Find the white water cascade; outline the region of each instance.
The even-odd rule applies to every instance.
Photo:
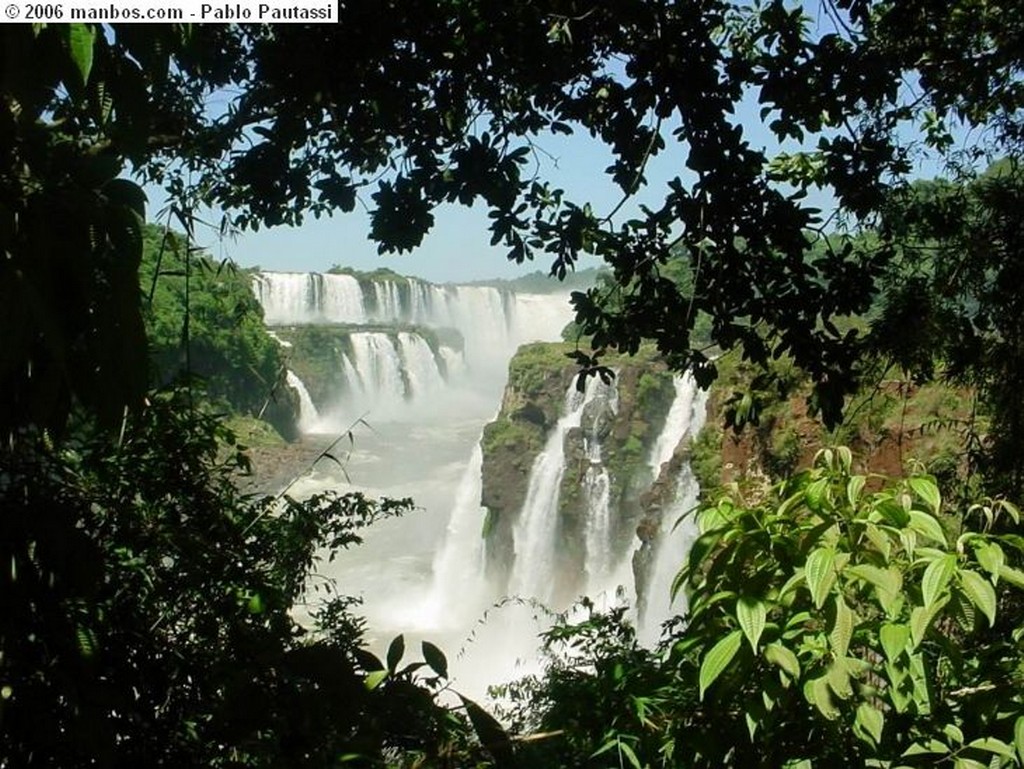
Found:
[[[266,323],[272,327],[324,324],[337,326],[337,335],[349,340],[337,359],[338,391],[334,403],[316,403],[321,419],[315,424],[322,429],[339,431],[368,412],[371,419],[394,419],[404,405],[430,404],[440,413],[459,406],[467,389],[476,394],[483,385],[492,405],[504,383],[505,366],[517,347],[526,342],[555,340],[572,315],[567,294],[521,295],[487,286],[438,285],[411,278],[359,278],[348,274],[261,272],[254,277],[253,290],[263,308]],[[462,338],[461,351],[444,342],[427,344],[423,328]],[[438,408],[437,398],[459,389],[462,394]],[[390,335],[381,332],[381,326],[389,328]]]
[[[286,373],[286,382],[298,395],[300,407],[298,427],[301,432],[311,432],[315,430],[320,417],[318,412],[302,380],[289,369]]]
[[[531,470],[526,498],[514,530],[514,544],[515,558],[509,585],[511,594],[535,598],[544,603],[551,602],[558,581],[557,568],[557,540],[560,486],[565,469],[564,443],[567,433],[581,424],[584,407],[595,398],[601,388],[606,387],[597,376],[587,379],[585,391],[579,393],[575,383],[571,384],[565,397],[564,413],[553,429],[542,452],[537,457]]]
[[[699,487],[687,460],[681,466],[676,484],[674,501],[669,508],[663,511],[654,568],[646,592],[645,615],[638,620],[638,639],[648,646],[656,644],[662,622],[684,608],[680,600],[671,601],[671,585],[681,567],[697,534],[695,522],[691,513],[697,503]],[[688,374],[674,379],[676,395],[666,420],[666,425],[652,453],[651,464],[657,478],[663,465],[671,459],[676,447],[684,440],[692,439],[703,427],[706,415],[707,393],[698,388],[692,376]]]
[[[613,570],[622,559],[613,546],[614,512],[611,507],[611,480],[608,469],[603,462],[603,451],[599,432],[603,426],[600,419],[595,418],[583,438],[587,466],[583,479],[583,495],[588,513],[584,532],[586,587],[587,594],[593,596],[608,587],[609,580],[613,578]],[[608,388],[608,413],[613,417],[618,411],[618,392],[617,379]]]

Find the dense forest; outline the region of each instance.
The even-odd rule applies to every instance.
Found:
[[[572,0],[341,3],[338,25],[4,25],[0,77],[0,767],[628,766],[1015,766],[1024,764],[1024,543],[1018,506],[1024,488],[1024,317],[1022,64],[1024,7],[1011,0],[824,0],[820,3],[628,0],[597,6]],[[700,532],[672,587],[688,601],[654,648],[641,646],[622,609],[568,617],[546,633],[544,671],[507,686],[498,710],[451,692],[445,650],[395,637],[382,660],[364,648],[359,610],[342,585],[322,581],[310,624],[294,619],[319,560],[358,543],[365,525],[409,511],[415,502],[344,494],[267,498],[241,495],[232,477],[249,462],[224,413],[267,416],[283,381],[279,347],[266,336],[247,278],[194,250],[200,210],[222,211],[221,231],[300,225],[306,217],[368,211],[370,236],[382,253],[413,250],[433,226],[436,206],[479,202],[488,210],[492,243],[564,280],[585,256],[606,265],[595,285],[576,288],[566,350],[581,379],[610,377],[613,356],[640,353],[719,389],[710,406],[718,429],[699,438],[693,458],[708,487],[696,516]],[[569,199],[532,162],[547,135],[585,133],[609,149],[608,181],[628,200],[644,187],[651,157],[671,157],[679,167],[662,200],[626,220]],[[875,471],[863,455],[882,428],[902,434],[913,415],[918,464]],[[760,459],[757,473],[730,475],[717,463],[732,440]],[[162,184],[172,203],[156,230],[141,184]],[[920,162],[941,169],[942,179],[918,180]],[[809,201],[834,200],[833,213]]]

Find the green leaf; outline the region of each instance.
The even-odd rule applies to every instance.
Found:
[[[991,765],[962,756],[957,756],[954,760],[954,769],[991,769]]]
[[[1009,758],[1014,758],[1014,749],[1006,743],[996,738],[990,737],[983,737],[971,741],[966,747],[982,750]]]
[[[951,751],[949,747],[937,739],[930,739],[924,742],[915,742],[903,752],[902,757],[917,755],[930,754],[947,754]]]
[[[876,588],[876,593],[879,603],[888,614],[896,601],[900,596],[902,585],[902,577],[899,571],[894,568],[883,569],[869,564],[858,564],[845,569],[844,574],[851,575],[870,583]]]
[[[835,553],[834,548],[819,548],[811,553],[808,557],[804,568],[807,584],[816,607],[821,608],[836,578],[834,567]]]
[[[800,674],[800,667],[798,659],[795,653],[787,647],[779,643],[770,643],[764,648],[763,655],[766,660],[782,669],[791,678],[795,680],[799,678]]]
[[[1004,564],[999,569],[999,577],[1009,583],[1020,589],[1024,589],[1024,572],[1010,566]]]
[[[1024,715],[1016,719],[1014,726],[1014,741],[1016,752],[1021,763],[1024,763]]]
[[[427,641],[423,641],[421,645],[422,652],[424,659],[429,667],[439,676],[443,678],[448,678],[448,669],[446,657],[440,649],[435,645]]]
[[[922,579],[922,590],[924,607],[928,607],[935,603],[948,584],[956,568],[956,555],[950,554],[932,560],[926,569]]]
[[[705,692],[715,680],[719,677],[735,656],[740,647],[743,633],[739,630],[735,630],[717,642],[708,652],[702,662],[699,673],[699,696],[702,701]]]
[[[990,574],[994,577],[998,578],[1000,569],[1005,562],[1005,553],[997,543],[980,541],[975,547],[975,555],[980,565]]]
[[[886,623],[881,626],[879,633],[880,641],[887,658],[894,662],[906,650],[911,634],[910,630],[906,625]]]
[[[820,510],[827,493],[829,481],[828,478],[820,478],[807,486],[804,492],[804,496],[808,506],[811,510],[816,511]]]
[[[947,542],[944,532],[938,520],[930,514],[919,510],[911,510],[909,514],[910,518],[909,527],[920,534],[935,541],[940,542],[945,546]]]
[[[861,475],[857,475],[850,478],[847,483],[846,492],[847,498],[851,506],[856,507],[858,501],[861,493],[866,483],[866,478]]]
[[[367,671],[384,670],[385,666],[377,657],[366,649],[356,648],[353,653],[357,661],[362,668]]]
[[[387,663],[387,669],[393,673],[396,669],[404,654],[405,649],[404,636],[400,634],[394,638],[388,648],[386,657]]]
[[[754,653],[757,654],[757,645],[765,627],[767,614],[765,604],[758,599],[746,596],[742,596],[736,603],[736,614],[738,622],[749,642]]]
[[[915,649],[919,646],[939,610],[943,607],[948,600],[947,596],[928,606],[915,607],[912,611],[910,625],[912,644],[912,648]]]
[[[618,745],[621,754],[624,755],[631,765],[636,769],[642,769],[642,766],[635,752],[626,742],[619,740]]]
[[[67,30],[70,56],[80,75],[82,85],[87,84],[93,63],[93,51],[96,34],[95,28],[90,25],[78,23],[70,23]]]
[[[384,670],[376,670],[367,674],[364,683],[366,689],[371,691],[377,688],[388,676],[388,671]]]
[[[818,709],[821,714],[828,720],[833,720],[841,714],[832,701],[831,693],[827,675],[806,682],[803,690],[805,698]]]
[[[914,476],[909,479],[909,484],[916,495],[924,501],[930,508],[932,513],[936,515],[940,512],[941,506],[941,496],[938,488],[935,482],[932,478],[923,476]]]
[[[512,741],[498,721],[477,704],[464,696],[459,695],[461,701],[466,710],[467,714],[481,744],[495,759],[495,764],[498,769],[509,769],[515,765],[515,756]]]
[[[850,672],[847,666],[844,658],[835,658],[826,675],[829,686],[836,695],[842,699],[847,700],[852,696],[853,692],[850,681]]]
[[[854,627],[856,623],[854,613],[846,604],[841,595],[836,595],[835,600],[835,620],[829,634],[835,657],[845,657],[852,637]]]
[[[884,717],[883,713],[867,703],[863,703],[858,706],[856,713],[856,722],[874,741],[876,745],[881,742],[882,734],[884,727]]]
[[[996,615],[996,594],[992,584],[979,573],[965,569],[960,572],[961,585],[968,598],[978,609],[984,613],[989,622],[990,627],[994,626]]]

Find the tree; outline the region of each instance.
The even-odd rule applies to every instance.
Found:
[[[218,264],[203,253],[194,253],[183,235],[148,224],[143,230],[143,253],[139,277],[144,292],[143,309],[150,360],[156,385],[182,379],[201,385],[202,397],[210,400],[215,407],[232,413],[267,418],[281,434],[291,438],[295,433],[296,409],[288,396],[291,392],[285,380],[286,368],[280,345],[264,326],[262,308],[252,292],[250,271],[240,271],[234,264]]]
[[[570,0],[539,3],[455,2],[419,4],[359,1],[341,6],[339,25],[260,27],[112,27],[102,35],[91,25],[5,28],[7,169],[17,169],[4,234],[9,253],[52,241],[52,233],[26,230],[21,208],[29,205],[45,221],[57,215],[50,189],[78,190],[84,199],[61,217],[80,238],[79,253],[103,245],[87,238],[86,221],[138,194],[112,179],[126,160],[147,178],[165,182],[184,208],[200,201],[224,206],[234,227],[297,224],[307,215],[352,210],[359,195],[370,195],[372,236],[384,251],[410,249],[429,231],[439,203],[483,201],[491,211],[493,242],[506,244],[511,259],[549,258],[555,274],[564,274],[582,253],[596,253],[611,266],[622,300],[608,305],[598,290],[575,297],[579,322],[593,338],[594,349],[635,350],[643,338],[654,338],[676,367],[692,366],[704,383],[714,376],[714,364],[689,338],[695,317],[712,317],[712,340],[726,350],[738,346],[755,362],[787,353],[816,380],[815,405],[834,423],[856,382],[861,333],[837,333],[835,320],[865,312],[877,293],[891,249],[865,251],[848,242],[809,261],[810,241],[827,227],[806,196],[813,188],[831,192],[853,225],[869,223],[910,170],[918,146],[949,151],[948,121],[985,128],[992,139],[976,152],[1016,153],[1019,143],[1021,21],[1014,2],[957,3],[827,0],[815,25],[798,5],[634,0],[600,8]],[[531,171],[531,155],[543,134],[577,131],[597,136],[613,153],[609,178],[627,197],[643,185],[648,158],[669,151],[679,158],[680,177],[669,184],[663,206],[622,224],[571,200]],[[66,364],[56,350],[104,318],[48,334],[49,346],[13,345],[11,371],[34,355],[37,370]],[[777,154],[755,148],[736,114],[756,96],[764,128],[799,149]],[[678,254],[689,260],[697,284],[687,293],[661,273]],[[139,393],[93,387],[84,379],[68,385],[95,401]],[[215,93],[228,104],[207,110],[204,100]],[[601,356],[581,353],[579,361],[591,370]],[[66,155],[58,175],[49,159]],[[45,306],[19,313],[47,316]],[[42,297],[58,293],[39,282]]]

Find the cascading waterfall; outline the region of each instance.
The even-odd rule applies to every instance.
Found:
[[[587,593],[592,595],[605,588],[619,559],[614,551],[613,532],[614,520],[610,502],[611,482],[608,469],[603,462],[601,439],[602,420],[600,415],[593,419],[584,437],[585,458],[588,464],[583,479],[583,494],[586,505],[587,515],[584,539],[586,556],[585,565]],[[618,411],[618,387],[616,378],[607,389],[607,413],[613,417]]]
[[[360,332],[350,335],[350,342],[352,349],[352,366],[359,380],[359,391],[372,402],[359,404],[361,408],[367,408],[381,403],[392,404],[402,403],[406,396],[406,386],[402,373],[403,367],[401,357],[392,339],[386,334],[378,332]]]
[[[347,570],[338,575],[341,584],[365,597],[371,644],[385,645],[397,632],[418,632],[454,653],[473,629],[475,642],[462,663],[449,656],[463,688],[475,676],[481,685],[523,673],[503,667],[509,659],[533,659],[539,626],[514,605],[491,613],[486,628],[473,623],[505,592],[551,605],[585,591],[592,599],[632,583],[632,552],[641,542],[630,534],[639,514],[616,496],[625,493],[604,445],[617,411],[618,379],[610,387],[592,376],[582,394],[570,383],[561,414],[548,433],[543,451],[534,459],[519,517],[505,521],[514,553],[507,582],[489,584],[484,559],[480,431],[499,399],[511,353],[524,341],[555,341],[572,314],[564,295],[522,295],[482,286],[442,286],[416,280],[359,280],[353,276],[264,273],[253,280],[270,325],[288,326],[309,323],[343,324],[332,339],[341,403],[321,404],[318,417],[298,376],[288,375],[302,402],[301,430],[348,424],[369,409],[374,435],[357,437],[349,474],[367,492],[413,497],[427,509],[400,521],[385,521],[357,552],[346,554]],[[659,623],[669,615],[668,587],[683,560],[692,530],[672,525],[696,499],[696,483],[678,446],[700,428],[705,402],[689,376],[675,379],[675,394],[662,431],[652,445],[648,461],[651,479],[676,484],[675,501],[660,514],[661,537],[653,540],[646,581],[646,609],[637,626],[642,641],[654,643]],[[567,447],[579,482],[574,499],[559,500],[567,474]],[[311,492],[340,482],[324,468],[307,482]],[[580,538],[566,549],[565,536]]]
[[[339,334],[348,335],[347,353],[339,352],[337,362],[338,386],[333,401],[317,403],[321,426],[339,429],[368,410],[371,419],[393,418],[401,406],[436,404],[426,398],[461,387],[479,391],[482,382],[496,398],[504,381],[505,367],[514,350],[524,342],[554,340],[572,316],[566,295],[520,295],[486,286],[437,285],[415,279],[362,279],[347,274],[262,272],[253,277],[253,290],[263,308],[266,322],[270,327],[315,324],[344,324]],[[441,344],[435,351],[415,327],[455,332],[463,339],[461,352]],[[381,325],[397,327],[390,337],[379,331]],[[446,410],[457,408],[459,404],[449,403]]]
[[[457,488],[442,544],[432,562],[432,578],[427,596],[409,615],[415,625],[435,628],[448,624],[462,625],[475,619],[489,598],[486,585],[484,540],[481,531],[485,511],[481,506],[483,450],[478,440]],[[457,602],[451,599],[457,595]]]
[[[265,322],[270,326],[320,322],[362,324],[367,322],[363,294],[358,280],[354,276],[316,273],[260,273],[254,277],[253,290],[264,311]]]
[[[671,584],[683,564],[690,547],[696,536],[696,527],[692,515],[687,515],[697,504],[699,488],[689,462],[685,461],[680,467],[673,504],[662,512],[660,532],[653,570],[646,592],[647,599],[643,614],[638,621],[638,635],[641,642],[651,646],[657,641],[661,623],[682,608],[678,600],[674,604],[671,599]],[[676,395],[668,415],[662,435],[667,440],[658,442],[652,455],[656,476],[664,463],[670,460],[675,449],[681,441],[692,438],[702,429],[706,415],[707,393],[699,389],[690,374],[675,379]]]
[[[402,367],[406,372],[409,384],[408,398],[414,399],[439,391],[444,385],[445,381],[438,367],[438,362],[431,348],[421,336],[401,331],[397,336]]]
[[[565,397],[564,413],[552,431],[542,452],[537,457],[531,470],[525,502],[514,529],[514,543],[515,559],[509,585],[511,594],[534,598],[549,603],[554,596],[554,587],[559,581],[556,571],[556,543],[559,519],[558,515],[560,486],[565,469],[564,441],[569,430],[580,426],[584,407],[593,399],[604,385],[598,377],[590,377],[583,394],[572,383]]]
[[[316,430],[320,417],[318,412],[302,380],[291,370],[286,370],[286,382],[298,395],[300,408],[298,426],[299,430],[303,432],[312,432]]]

